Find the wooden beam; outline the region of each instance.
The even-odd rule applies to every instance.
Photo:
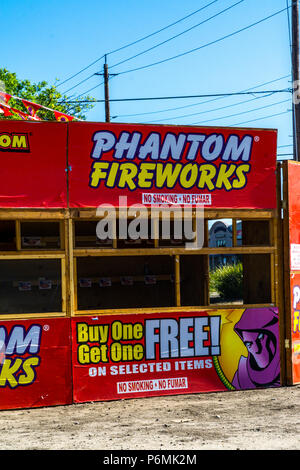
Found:
[[[179,307],[181,306],[180,279],[180,258],[177,254],[174,259],[175,265],[175,296],[176,306]]]
[[[57,221],[63,219],[67,216],[67,211],[62,209],[60,210],[51,210],[47,209],[43,210],[25,209],[0,209],[0,220],[14,220],[18,219],[23,220],[35,222],[40,221],[48,221],[46,220]]]
[[[264,246],[258,246],[244,247],[241,246],[237,247],[232,247],[226,248],[222,247],[218,248],[204,248],[197,250],[193,250],[182,248],[156,248],[134,249],[125,249],[97,248],[75,249],[73,254],[77,257],[124,256],[143,256],[182,255],[187,255],[204,254],[202,255],[221,254],[227,255],[236,254],[261,254],[274,253],[275,249],[274,247]]]
[[[0,252],[0,259],[6,260],[27,259],[61,259],[65,257],[65,256],[64,252],[53,251],[53,252],[40,252],[35,251],[35,252],[30,251],[30,252],[23,251],[15,252],[11,252],[7,251],[9,252]]]
[[[213,311],[217,309],[227,309],[232,310],[233,304],[214,304],[209,306],[206,305],[202,306],[189,306],[173,307],[175,306],[156,308],[134,308],[112,309],[75,310],[74,314],[75,316],[88,315],[104,315],[125,314],[123,315],[134,313],[132,314],[155,313],[161,313],[175,312],[202,312]],[[270,304],[237,304],[233,307],[236,309],[240,309],[244,311],[247,308],[260,308],[273,306]]]
[[[20,220],[16,220],[15,222],[16,240],[16,250],[19,251],[22,249],[21,236],[21,225]]]

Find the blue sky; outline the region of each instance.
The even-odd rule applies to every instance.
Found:
[[[111,2],[100,0],[13,0],[1,0],[0,11],[2,20],[0,36],[1,40],[1,66],[16,74],[21,79],[28,79],[34,82],[45,80],[50,84],[57,83],[60,91],[72,96],[77,96],[96,86],[89,94],[97,99],[103,99],[104,91],[101,77],[93,74],[103,71],[103,59],[64,84],[59,84],[106,54],[110,74],[119,74],[110,79],[110,99],[126,98],[173,96],[239,92],[267,82],[276,81],[260,87],[255,90],[281,90],[292,86],[290,79],[291,64],[287,15],[285,11],[251,28],[211,45],[154,66],[135,71],[130,70],[157,62],[203,46],[286,8],[286,0],[185,0],[154,0],[150,2],[134,0],[115,0]],[[226,97],[221,99],[203,98],[124,102],[111,102],[112,122],[133,122],[192,125],[231,126],[278,129],[278,154],[292,153],[292,145],[291,104],[291,95],[287,93],[277,93],[269,96],[255,95]],[[99,103],[87,115],[88,121],[105,121],[104,104]],[[110,52],[138,40],[179,20],[188,15],[192,15],[171,27],[131,46],[114,53]],[[154,49],[131,60],[127,59],[150,48]],[[194,28],[172,40],[168,40],[190,28]],[[201,25],[195,26],[219,13],[219,15]],[[190,14],[211,3],[211,5],[195,14]],[[166,41],[162,46],[152,47]]]

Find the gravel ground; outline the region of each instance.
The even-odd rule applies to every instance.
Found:
[[[158,397],[81,404],[22,410],[0,411],[1,450],[162,450],[203,450],[207,449],[230,450],[234,449],[247,450],[299,450],[300,421],[299,417],[300,385],[298,386],[261,390],[211,393]]]

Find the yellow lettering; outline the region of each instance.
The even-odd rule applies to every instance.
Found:
[[[133,329],[133,339],[138,340],[142,338],[143,336],[143,327],[142,323],[135,323]]]
[[[237,166],[236,175],[238,179],[236,179],[234,180],[232,185],[234,189],[240,189],[244,187],[246,183],[246,177],[244,174],[244,173],[248,173],[250,170],[250,164],[242,164]]]
[[[22,364],[22,359],[18,358],[12,363],[12,359],[5,359],[5,360],[2,366],[0,376],[0,387],[5,387],[7,382],[11,388],[14,388],[18,386],[18,382],[14,375],[19,369]]]
[[[298,329],[300,332],[299,317],[299,311],[294,311],[293,320],[293,330],[294,334]]]
[[[143,326],[141,323],[137,323],[133,324],[129,323],[124,324],[120,321],[116,321],[112,323],[111,329],[111,333],[112,339],[117,341],[120,340],[133,340],[133,339],[137,340],[142,338],[143,336]]]
[[[11,143],[11,137],[8,135],[3,134],[1,135],[0,136],[0,146],[4,148],[6,148],[10,147]]]
[[[77,340],[79,343],[82,342],[87,342],[89,337],[88,334],[88,325],[84,323],[78,323],[77,326]]]
[[[116,342],[111,344],[110,355],[112,362],[118,362],[125,361],[123,362],[134,361],[139,361],[143,359],[144,355],[144,350],[143,345],[139,344],[132,345],[132,344],[123,345]]]
[[[107,345],[95,346],[90,347],[88,344],[83,344],[78,347],[77,353],[78,361],[81,364],[88,364],[92,363],[95,364],[101,362],[108,362],[107,349]]]
[[[213,179],[216,175],[216,168],[214,165],[208,164],[204,164],[200,166],[200,170],[201,174],[198,185],[198,187],[202,189],[206,186],[209,190],[213,190],[214,189],[214,185],[212,181]]]
[[[141,188],[151,188],[152,182],[152,180],[154,176],[153,172],[156,168],[156,164],[154,163],[141,163],[138,178],[138,186]]]
[[[120,343],[112,343],[110,349],[110,357],[113,362],[120,362],[122,359],[122,348]]]
[[[121,188],[125,188],[125,186],[129,186],[127,187],[132,190],[136,188],[136,184],[133,180],[136,175],[137,175],[138,169],[136,165],[132,163],[124,163],[120,165],[120,167],[121,175],[119,180],[118,187]]]
[[[223,163],[219,166],[219,171],[216,183],[216,188],[221,189],[224,185],[226,190],[229,190],[233,188],[229,179],[234,173],[236,169],[236,165],[235,164],[231,164],[228,166],[227,164]]]
[[[25,135],[13,135],[12,146],[14,148],[27,148],[27,144],[26,137]]]
[[[165,164],[159,163],[157,164],[156,175],[156,186],[157,188],[161,188],[166,184],[167,187],[170,188],[174,187],[179,176],[182,166],[183,165],[179,163],[175,165],[175,167],[170,163]]]
[[[79,346],[77,352],[78,358],[78,362],[81,364],[85,364],[89,363],[89,346],[86,344],[84,344]]]
[[[24,361],[23,366],[24,374],[19,375],[19,385],[26,385],[30,384],[34,381],[35,377],[35,372],[33,368],[33,367],[38,366],[40,361],[39,357],[30,357]]]
[[[113,162],[110,169],[109,175],[106,182],[106,186],[109,187],[113,187],[115,186],[116,178],[120,163]]]
[[[92,166],[92,171],[90,177],[90,186],[96,188],[100,185],[100,180],[105,179],[106,179],[107,173],[108,172],[104,170],[107,170],[109,166],[109,162],[94,162]]]
[[[183,188],[188,189],[192,187],[196,183],[198,176],[198,168],[197,164],[195,164],[189,163],[184,166],[181,172],[180,177],[180,183]]]

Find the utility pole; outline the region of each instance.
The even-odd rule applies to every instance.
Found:
[[[104,73],[104,81],[105,101],[105,118],[106,122],[110,122],[110,112],[109,93],[109,87],[108,82],[109,78],[107,62],[107,57],[105,53]]]
[[[108,71],[107,59],[107,55],[105,53],[105,62],[103,68],[103,73],[95,73],[95,75],[99,75],[104,77],[104,86],[105,106],[105,120],[106,122],[110,122],[110,110],[109,91],[109,77],[119,75],[117,74],[109,74]]]
[[[292,0],[292,74],[293,86],[296,91],[300,87],[299,76],[299,0]],[[293,94],[293,107],[294,141],[294,158],[296,161],[300,161],[300,91],[297,95]]]

